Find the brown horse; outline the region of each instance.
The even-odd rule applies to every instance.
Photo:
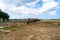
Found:
[[[33,23],[41,20],[39,19],[33,19],[35,18],[31,19],[29,17],[26,23],[28,24]]]

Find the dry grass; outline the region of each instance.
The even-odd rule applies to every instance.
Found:
[[[21,25],[23,25],[25,26],[24,27],[22,26],[22,28],[19,28],[20,26],[16,29],[18,30],[13,31],[8,34],[5,34],[3,40],[60,40],[60,25],[56,25],[52,23],[46,22],[47,21],[43,22],[45,21],[39,21],[41,22],[32,23],[28,25],[26,24],[24,25],[24,24]],[[51,22],[51,21],[50,20],[50,22]],[[57,23],[58,23],[58,22],[57,21]]]
[[[60,20],[41,20],[41,22],[55,22],[60,23]]]

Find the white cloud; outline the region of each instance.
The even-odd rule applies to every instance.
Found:
[[[42,8],[36,9],[31,10],[38,13],[43,13],[49,10],[57,7],[58,5],[57,4],[59,3],[55,2],[51,2],[43,4],[43,6],[41,7]]]
[[[56,15],[57,13],[57,11],[53,11],[49,12],[49,15]]]
[[[0,0],[1,1],[5,2],[3,3],[8,3],[13,4],[17,6],[20,6],[25,4],[28,3],[36,1],[37,0]]]
[[[52,0],[43,0],[43,2],[50,2],[54,0]]]
[[[37,2],[41,0],[36,0],[36,1],[29,3],[25,4],[31,7],[35,7]]]
[[[7,9],[11,9],[11,7],[14,7],[14,4],[5,3],[2,1],[0,1],[0,9],[6,10]]]
[[[58,3],[56,2],[51,2],[43,4],[43,7],[42,8],[47,10],[50,9],[51,9],[57,6]]]
[[[48,11],[49,11],[50,12],[49,13],[49,15],[53,15],[52,16],[57,14],[57,10],[53,11],[51,11],[48,10],[55,8],[59,7],[58,6],[58,2],[54,2],[53,0],[48,0],[47,2],[46,0],[42,7],[38,9],[28,8],[26,6],[22,6],[20,7],[21,9],[18,8],[17,11],[19,9],[21,11],[18,11],[24,15],[28,15],[31,14],[38,15]],[[27,5],[29,5],[33,7],[37,5],[36,4],[39,0],[32,2]]]
[[[57,7],[58,5],[57,4],[59,3],[55,2],[51,2],[43,4],[43,6],[42,7],[38,9],[28,8],[25,6],[13,7],[11,8],[14,10],[11,10],[17,13],[21,13],[25,15],[32,14],[30,13],[37,15],[38,15],[45,12],[49,10]]]
[[[0,4],[0,8],[5,10],[6,8],[6,11],[9,10],[12,12],[12,11],[16,13],[20,13],[24,15],[35,14],[33,15],[38,15],[48,11],[51,9],[56,8],[58,5],[58,3],[53,1],[54,0],[44,0],[42,1],[46,3],[43,3],[43,6],[37,9],[31,8],[26,7],[26,5],[28,5],[34,7],[39,0],[37,0],[35,1],[30,3],[30,2],[25,5],[19,6],[14,5],[16,4],[12,4],[8,3],[8,4],[1,1]],[[56,13],[57,12],[53,11],[49,13],[51,15],[56,15]],[[17,0],[17,2],[19,1],[21,0]],[[21,3],[23,3],[22,1]],[[27,0],[25,0],[25,1],[26,1]],[[54,13],[55,14],[53,14],[53,13]]]
[[[3,8],[1,9],[5,9],[5,5],[6,4],[2,3],[2,1],[0,1],[0,9]]]

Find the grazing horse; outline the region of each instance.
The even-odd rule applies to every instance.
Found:
[[[33,23],[41,20],[39,19],[31,19],[29,17],[26,23],[28,24]]]

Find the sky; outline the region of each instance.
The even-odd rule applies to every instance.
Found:
[[[0,0],[0,9],[5,12],[9,14],[10,15],[10,19],[22,19],[29,18],[33,18],[46,19],[60,19],[60,0]]]

